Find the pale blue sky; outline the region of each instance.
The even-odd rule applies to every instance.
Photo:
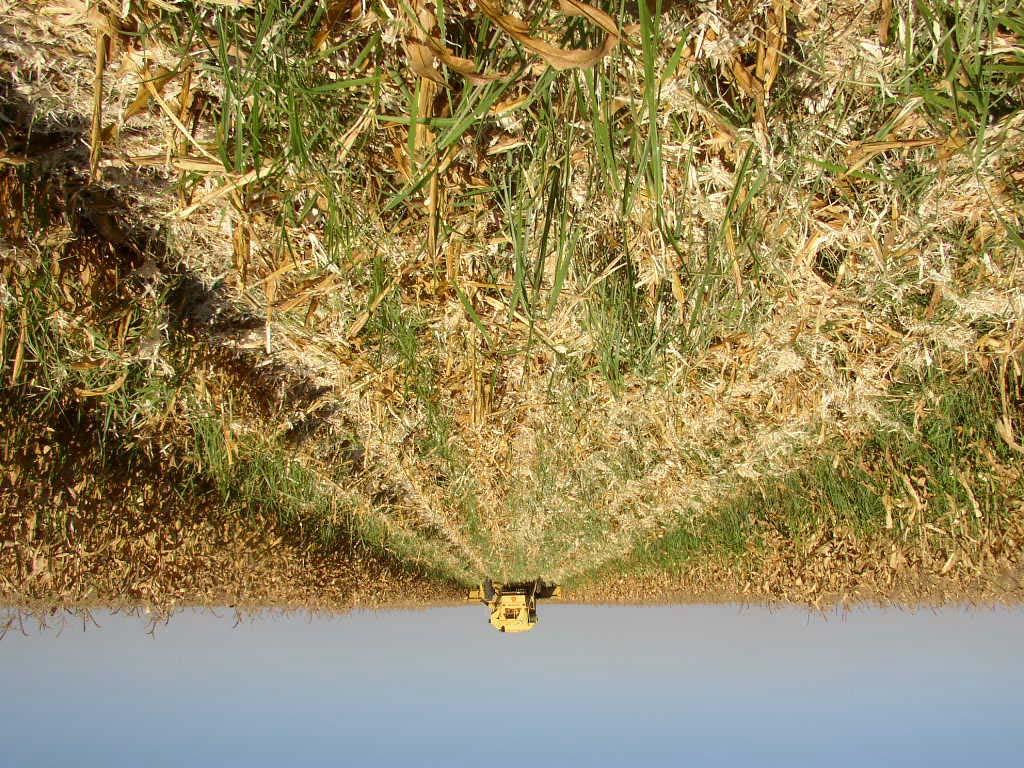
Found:
[[[488,626],[482,605],[409,612],[356,613],[341,617],[263,616],[233,629],[231,614],[180,613],[150,639],[143,620],[97,614],[101,629],[70,622],[61,634],[9,635],[0,644],[5,696],[0,704],[0,766],[31,766],[534,765],[831,765],[1019,765],[1024,758],[1024,612],[1000,610],[929,612],[862,611],[826,619],[796,610],[769,611],[722,606],[608,607],[543,604],[539,628],[523,636],[502,636]]]

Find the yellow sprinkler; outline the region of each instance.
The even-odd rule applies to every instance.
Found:
[[[472,601],[480,601],[487,605],[490,613],[489,623],[502,633],[515,633],[528,631],[538,623],[536,605],[537,599],[561,599],[563,590],[558,586],[545,584],[540,578],[531,582],[524,582],[503,584],[487,579],[479,586],[470,590],[467,598]]]

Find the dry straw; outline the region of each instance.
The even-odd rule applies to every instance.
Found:
[[[937,119],[941,94],[909,95],[907,51],[921,51],[933,25],[913,3],[883,3],[882,12],[843,0],[734,6],[716,1],[619,18],[575,0],[542,17],[512,3],[456,2],[329,2],[307,29],[257,42],[256,10],[195,7],[196,40],[184,51],[168,32],[184,10],[172,3],[93,4],[36,0],[0,5],[0,44],[13,93],[30,102],[44,125],[91,124],[90,166],[124,205],[117,218],[134,231],[157,227],[171,246],[162,270],[185,269],[262,323],[258,328],[212,336],[204,343],[257,356],[322,386],[333,427],[294,450],[295,462],[332,477],[330,441],[343,431],[358,443],[375,478],[386,478],[403,497],[384,515],[391,525],[430,533],[473,574],[574,577],[626,556],[638,544],[704,514],[745,486],[801,467],[824,446],[860,443],[873,432],[894,427],[888,410],[899,382],[1019,358],[1022,288],[1019,266],[1021,110],[987,116],[983,129]],[[340,131],[312,160],[300,144],[316,133],[315,116],[276,111],[258,137],[272,151],[258,164],[233,164],[242,154],[215,118],[229,99],[229,74],[258,60],[289,56],[303,32]],[[796,577],[818,586],[784,596],[846,595],[849,583],[827,577],[839,556],[881,562],[883,543],[838,535],[832,549],[801,560],[779,540],[778,557],[740,575],[703,565],[686,577],[702,587],[765,597]],[[1017,62],[1022,40],[997,26],[975,55]],[[233,416],[238,437],[288,431],[283,419],[242,412]],[[899,587],[883,568],[862,583],[872,596]],[[216,37],[216,21],[235,25],[234,48]],[[1005,423],[999,433],[1014,446],[1021,426]],[[1008,85],[1006,101],[1019,104],[1021,85]],[[142,45],[125,32],[152,29]],[[109,395],[117,382],[80,396]]]

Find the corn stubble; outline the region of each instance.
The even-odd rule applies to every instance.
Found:
[[[3,387],[15,413],[86,413],[99,448],[173,457],[192,488],[168,508],[158,541],[189,519],[172,550],[208,564],[160,571],[162,544],[148,547],[145,519],[120,534],[115,514],[82,519],[70,500],[5,507],[7,596],[207,601],[237,592],[255,601],[392,599],[396,582],[425,596],[477,578],[549,578],[610,599],[729,597],[818,603],[870,599],[1019,599],[1021,559],[1021,290],[1024,21],[1014,3],[669,2],[389,2],[122,3],[38,0],[0,4],[0,84],[31,118],[33,132],[4,127],[5,195],[50,188],[53,209],[4,217]],[[800,526],[772,493],[785,483],[798,491]],[[970,389],[985,406],[949,415],[944,404]],[[292,538],[287,555],[252,559],[276,534]],[[5,499],[35,487],[9,467]],[[204,499],[200,519],[188,518],[190,492]],[[228,574],[198,586],[188,573]],[[51,522],[26,527],[27,508]],[[33,569],[43,546],[46,578]]]

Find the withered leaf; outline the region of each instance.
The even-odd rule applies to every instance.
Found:
[[[75,394],[80,397],[99,397],[114,393],[120,389],[125,384],[127,377],[127,373],[123,373],[113,382],[107,386],[95,389],[75,388]]]
[[[437,38],[429,38],[426,43],[434,56],[453,71],[465,78],[474,85],[484,85],[507,76],[500,73],[486,73],[477,71],[475,61],[457,56]]]
[[[584,17],[606,30],[608,34],[602,46],[592,49],[566,49],[555,46],[530,35],[528,25],[518,17],[504,14],[499,2],[495,0],[478,0],[477,4],[482,12],[524,47],[540,56],[547,64],[558,70],[591,67],[610,53],[618,43],[620,37],[618,29],[611,17],[601,11],[578,0],[560,0],[560,6],[567,15]]]
[[[125,111],[122,121],[126,122],[132,117],[145,111],[152,100],[152,94],[146,85],[147,80],[152,83],[157,93],[161,93],[168,83],[182,71],[172,70],[159,66],[154,73],[147,71],[142,74],[139,90],[133,101]]]
[[[610,35],[619,37],[620,33],[618,27],[610,15],[603,11],[578,0],[559,0],[560,9],[564,15],[569,16],[586,18],[594,24],[600,27]]]
[[[444,84],[444,80],[435,63],[435,57],[429,46],[416,42],[408,42],[407,46],[411,70],[419,76],[439,84]]]

